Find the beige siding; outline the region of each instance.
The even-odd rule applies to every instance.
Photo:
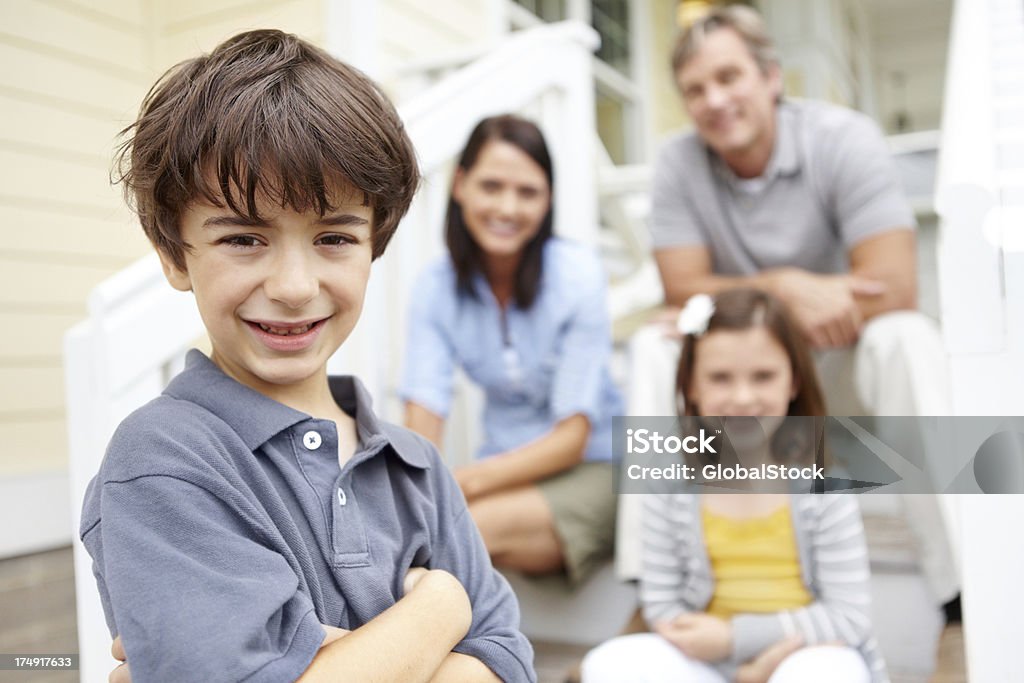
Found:
[[[131,119],[151,77],[143,23],[143,0],[104,0],[98,3],[66,0],[28,0],[0,4],[0,177],[0,307],[7,333],[0,339],[0,438],[6,446],[0,453],[0,476],[46,470],[64,466],[66,454],[61,346],[64,332],[85,314],[85,296],[92,287],[145,251],[145,241],[128,229],[133,223],[118,193],[107,181],[116,133]]]
[[[154,17],[157,39],[157,62],[165,67],[210,50],[224,40],[242,31],[263,28],[275,28],[296,34],[315,43],[322,44],[324,35],[325,5],[319,0],[240,1],[236,0],[189,0],[181,2],[154,2]]]
[[[648,61],[651,70],[650,78],[653,133],[656,141],[660,141],[687,124],[688,120],[682,109],[682,104],[675,86],[669,63],[670,55],[677,33],[675,0],[652,0],[651,17],[651,41],[648,47]]]
[[[53,411],[52,414],[22,415],[17,421],[0,423],[0,436],[9,452],[18,456],[9,458],[2,471],[2,476],[9,477],[63,469],[66,465],[66,445],[67,437],[63,411]]]
[[[62,360],[63,334],[85,315],[87,293],[99,282],[148,251],[148,244],[117,189],[109,185],[109,174],[118,132],[135,118],[141,100],[155,78],[172,64],[210,48],[243,29],[277,27],[322,44],[325,0],[29,0],[0,3],[0,178],[0,309],[6,329],[19,332],[0,336],[0,438],[0,477],[62,467],[66,462]]]
[[[60,467],[66,462],[61,339],[70,326],[85,316],[87,293],[98,283],[146,252],[149,246],[108,175],[118,131],[133,120],[143,96],[156,77],[174,63],[209,49],[238,31],[273,26],[324,43],[327,0],[26,0],[0,3],[0,187],[0,313],[7,329],[20,332],[0,336],[0,438],[7,447],[0,451],[0,477]],[[379,62],[385,78],[396,67],[419,57],[449,53],[481,44],[490,38],[486,0],[438,0],[426,4],[413,0],[379,0],[376,30],[380,47]]]
[[[378,17],[381,73],[385,81],[398,68],[421,59],[440,56],[483,45],[494,36],[489,35],[492,28],[488,22],[486,0],[435,0],[427,4],[416,0],[379,0],[379,13]]]

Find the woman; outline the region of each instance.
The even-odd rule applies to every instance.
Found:
[[[474,463],[454,471],[495,565],[532,574],[545,574],[564,570],[572,582],[579,582],[612,551],[615,509],[611,467],[611,416],[622,413],[621,400],[607,370],[611,349],[603,273],[598,257],[588,249],[553,237],[553,170],[545,139],[535,124],[513,115],[486,118],[475,127],[458,162],[446,219],[447,257],[429,266],[417,281],[411,313],[408,348],[401,394],[406,403],[406,425],[440,446],[451,397],[453,372],[458,367],[485,391],[484,442]]]

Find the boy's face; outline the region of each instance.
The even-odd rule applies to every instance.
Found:
[[[186,271],[181,271],[161,254],[165,273],[172,286],[183,291],[192,290],[213,346],[212,360],[226,373],[242,383],[272,397],[301,394],[308,388],[310,396],[322,386],[328,359],[349,335],[360,315],[372,259],[372,208],[363,205],[361,193],[348,192],[335,211],[321,217],[314,210],[300,213],[264,199],[257,203],[266,222],[256,224],[226,208],[219,208],[200,200],[190,205],[181,218],[182,238],[193,248],[185,253]]]

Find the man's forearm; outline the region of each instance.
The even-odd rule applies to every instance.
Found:
[[[431,681],[455,646],[467,633],[472,617],[469,601],[456,578],[443,572],[432,572],[417,583],[415,588],[391,607],[364,625],[320,650],[299,681],[305,682],[347,680],[364,680],[424,682]]]
[[[773,293],[773,282],[777,271],[765,271],[747,276],[726,276],[710,274],[683,278],[676,282],[668,283],[665,288],[666,304],[670,306],[683,307],[691,296],[702,293],[713,295],[725,290],[743,287],[754,288]]]

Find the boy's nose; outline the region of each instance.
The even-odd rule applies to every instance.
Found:
[[[303,256],[295,254],[286,256],[278,260],[264,284],[265,293],[269,299],[294,309],[300,308],[316,297],[319,291],[319,281],[310,265]]]

